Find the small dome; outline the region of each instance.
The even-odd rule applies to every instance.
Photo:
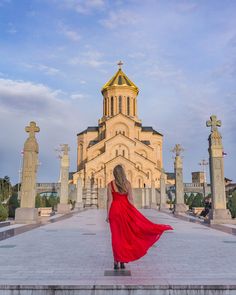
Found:
[[[134,91],[138,94],[139,90],[137,86],[130,80],[122,70],[120,67],[119,69],[116,73],[103,87],[101,91],[102,93],[110,87],[115,86],[121,87],[123,86],[127,86],[132,87]]]

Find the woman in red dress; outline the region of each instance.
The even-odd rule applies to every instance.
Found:
[[[135,208],[133,202],[132,190],[130,182],[127,180],[124,169],[121,165],[117,165],[113,170],[113,174],[115,179],[108,184],[107,195],[107,216],[106,221],[109,222],[110,226],[112,241],[112,245],[114,260],[114,269],[125,268],[124,264],[138,259],[145,255],[147,251],[160,237],[165,230],[172,230],[172,226],[161,224],[156,224],[150,221]]]

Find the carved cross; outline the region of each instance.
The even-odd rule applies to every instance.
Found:
[[[184,152],[184,150],[181,146],[180,144],[176,144],[173,150],[171,151],[177,155],[175,156],[180,156],[180,154],[183,150]]]
[[[35,132],[39,132],[40,130],[40,129],[37,125],[36,127],[36,123],[32,121],[31,121],[29,126],[27,126],[25,127],[25,131],[29,133],[29,137],[35,137]]]
[[[62,151],[64,155],[68,155],[68,153],[70,149],[68,145],[69,144],[61,144],[61,151]]]
[[[206,124],[207,127],[211,127],[211,132],[218,131],[218,129],[219,128],[216,128],[221,126],[221,122],[219,119],[218,121],[216,115],[213,115],[209,118],[211,119],[207,121]]]
[[[118,68],[121,69],[121,66],[124,64],[122,63],[124,62],[120,61],[116,64],[120,67]]]

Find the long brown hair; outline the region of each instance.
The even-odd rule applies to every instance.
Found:
[[[128,192],[127,185],[127,180],[126,175],[124,169],[121,165],[116,165],[113,170],[113,174],[115,178],[115,183],[117,187],[119,192],[122,193],[126,193]]]

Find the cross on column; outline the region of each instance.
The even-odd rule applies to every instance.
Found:
[[[61,151],[62,151],[64,155],[68,155],[68,153],[70,149],[68,145],[69,144],[62,144],[61,147]]]
[[[124,64],[122,63],[124,62],[120,61],[116,64],[120,67],[118,68],[121,69],[121,66]]]
[[[36,123],[32,121],[31,120],[30,125],[25,127],[25,131],[29,133],[29,137],[35,137],[35,133],[40,131],[40,129],[37,125],[36,127]]]
[[[211,119],[207,121],[206,124],[207,127],[211,127],[211,132],[217,131],[219,129],[216,127],[221,127],[221,121],[219,120],[217,120],[217,116],[215,115],[213,115],[209,118]]]
[[[184,150],[181,146],[180,144],[176,144],[173,150],[171,151],[177,155],[175,156],[180,156],[180,154],[183,150],[184,152]]]

